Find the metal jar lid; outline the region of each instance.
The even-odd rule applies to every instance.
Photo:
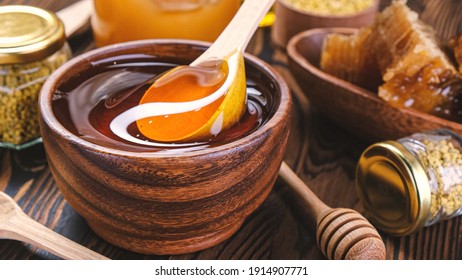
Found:
[[[387,141],[373,144],[364,151],[359,160],[356,172],[356,185],[360,199],[365,209],[367,218],[380,230],[395,235],[407,235],[415,232],[422,228],[425,224],[430,212],[431,195],[430,184],[424,168],[416,156],[398,142],[392,141]]]
[[[63,24],[55,14],[49,11],[34,7],[22,5],[7,5],[5,6],[0,6],[0,64],[5,64],[28,63],[41,60],[51,55],[60,49],[65,42],[65,36]]]

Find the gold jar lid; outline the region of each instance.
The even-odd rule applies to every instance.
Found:
[[[19,5],[7,5],[5,6],[0,6],[0,64],[6,64],[27,63],[41,60],[59,50],[65,42],[64,26],[60,19],[52,12],[31,6]]]
[[[365,209],[367,218],[380,230],[395,235],[407,235],[416,232],[424,226],[429,215],[431,195],[430,184],[424,168],[416,157],[399,142],[391,141],[386,141],[379,143],[373,144],[364,151],[359,160],[356,172],[356,185],[360,199]]]

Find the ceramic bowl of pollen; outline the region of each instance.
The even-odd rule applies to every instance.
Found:
[[[248,110],[261,115],[256,120],[245,116],[241,123],[249,123],[246,128],[229,129],[221,139],[219,134],[216,141],[186,145],[167,145],[156,147],[127,143],[104,130],[106,123],[105,117],[98,117],[99,111],[85,103],[89,100],[97,107],[102,103],[98,101],[112,94],[107,88],[114,90],[133,87],[152,75],[149,69],[160,68],[161,72],[178,64],[189,64],[207,48],[208,44],[186,40],[145,40],[118,44],[100,48],[75,57],[56,71],[44,84],[39,101],[41,133],[50,168],[56,183],[64,197],[77,212],[82,215],[96,234],[112,244],[131,251],[146,254],[183,254],[211,247],[227,239],[238,230],[244,221],[265,199],[270,192],[275,181],[285,152],[289,132],[291,97],[286,83],[269,65],[253,56],[245,54],[245,66],[249,99]]]
[[[357,28],[369,25],[373,22],[376,15],[379,9],[380,4],[380,0],[363,0],[359,1],[343,0],[328,1],[326,0],[277,0],[275,7],[275,13],[276,19],[273,26],[271,34],[272,40],[277,46],[285,48],[290,39],[295,35],[303,31],[315,28],[340,27],[346,27]]]

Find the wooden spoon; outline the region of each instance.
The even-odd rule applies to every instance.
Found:
[[[385,259],[386,253],[385,246],[381,237],[373,226],[360,214],[352,209],[342,208],[338,208],[332,209],[320,200],[292,170],[284,161],[279,171],[279,175],[287,184],[302,200],[304,204],[313,215],[317,224],[317,230],[316,235],[318,246],[326,257],[330,259],[343,260],[360,260]]]
[[[217,59],[224,59],[237,50],[244,51],[263,18],[270,9],[273,4],[274,4],[275,0],[245,0],[236,14],[224,30],[211,46],[200,56],[190,64],[192,66],[201,64],[208,61],[213,61]]]
[[[276,0],[246,0],[222,33],[206,51],[187,66],[176,67],[162,75],[156,76],[141,85],[152,84],[142,97],[139,105],[131,108],[115,117],[110,125],[111,131],[121,138],[131,142],[146,145],[150,144],[129,134],[127,128],[130,124],[136,121],[140,132],[146,137],[159,142],[194,142],[206,139],[217,134],[215,127],[225,130],[235,124],[243,114],[246,98],[244,60],[241,56],[262,20]],[[206,92],[207,96],[202,96],[203,92],[199,89],[198,99],[181,102],[163,98],[167,96],[178,98],[184,94],[188,95],[187,99],[192,97],[191,93],[197,91],[180,78],[185,69],[192,72],[196,72],[217,64],[217,61],[227,61],[228,71],[225,81],[219,87],[211,93]],[[167,119],[161,116],[173,116],[180,123],[189,123],[192,117],[187,113],[198,111],[204,117],[194,117],[201,121],[193,126],[188,128],[183,135],[182,129],[176,130],[174,136],[170,135],[165,136],[155,131],[152,127],[157,126],[159,131],[168,131],[162,127],[162,119],[168,123],[165,127],[179,127],[176,123],[171,122],[172,118]],[[210,117],[207,113],[206,107],[223,97],[218,110],[210,110],[215,113]],[[138,87],[131,92],[138,90]]]
[[[108,260],[108,258],[72,241],[42,225],[26,215],[13,199],[3,192],[0,192],[0,238],[11,239],[26,242],[56,255],[64,259],[93,260]]]

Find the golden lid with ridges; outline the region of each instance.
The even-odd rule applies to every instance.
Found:
[[[27,63],[41,60],[51,55],[60,49],[65,42],[64,26],[60,19],[53,13],[49,11],[31,6],[21,5],[7,5],[5,6],[0,6],[0,64],[6,64]]]
[[[417,157],[398,142],[392,141],[386,141],[379,143],[373,144],[364,151],[359,160],[356,172],[356,185],[360,199],[365,209],[367,218],[380,230],[395,235],[407,235],[418,231],[425,225],[430,212],[431,193],[428,178],[424,168]]]

